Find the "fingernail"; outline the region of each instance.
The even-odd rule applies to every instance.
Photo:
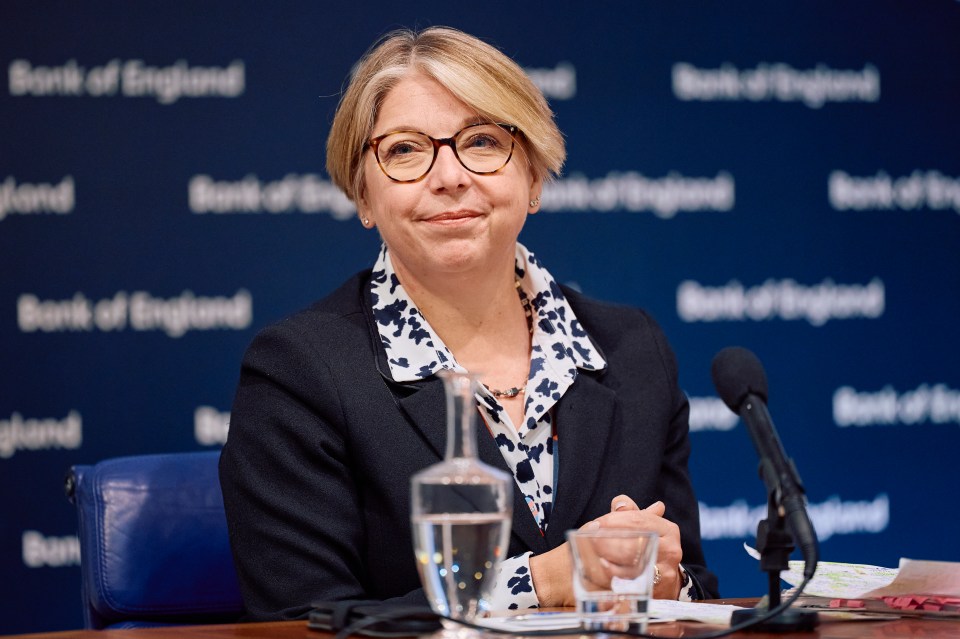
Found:
[[[583,528],[583,529],[588,531],[597,530],[600,528],[600,523],[595,520],[587,523]]]
[[[615,503],[613,509],[614,511],[618,511],[623,508],[627,507],[627,503],[625,502],[620,501]]]

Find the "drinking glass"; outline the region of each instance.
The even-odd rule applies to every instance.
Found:
[[[566,532],[573,559],[573,584],[577,608],[583,627],[590,630],[646,630],[648,618],[648,603],[653,587],[653,572],[657,557],[658,537],[656,533],[625,529],[597,529],[593,530],[573,530]]]

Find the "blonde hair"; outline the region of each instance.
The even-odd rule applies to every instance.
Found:
[[[497,49],[473,36],[449,27],[432,27],[419,32],[405,29],[388,33],[364,55],[353,69],[350,82],[339,103],[327,141],[327,171],[331,180],[353,201],[364,191],[363,156],[381,105],[389,91],[405,76],[417,71],[436,81],[484,118],[517,126],[522,134],[520,142],[534,176],[546,181],[559,174],[566,155],[564,141],[545,98],[519,65]]]

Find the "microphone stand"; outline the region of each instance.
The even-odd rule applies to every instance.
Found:
[[[786,530],[784,517],[780,514],[775,495],[771,491],[768,501],[768,517],[758,523],[757,540],[757,549],[760,553],[760,569],[768,574],[769,593],[767,597],[767,603],[751,609],[738,610],[733,613],[731,624],[735,625],[760,616],[780,605],[781,601],[780,573],[789,568],[789,556],[795,547],[790,533]],[[791,608],[771,619],[746,629],[746,631],[769,632],[781,633],[811,631],[819,624],[817,612],[796,610]]]
[[[789,556],[795,548],[791,532],[787,530],[781,482],[784,478],[779,475],[771,458],[762,447],[757,446],[761,456],[759,474],[768,488],[768,510],[767,519],[759,521],[757,533],[757,549],[760,554],[760,569],[768,574],[769,592],[766,605],[762,602],[755,608],[734,611],[731,621],[732,626],[763,615],[781,604],[780,583],[780,573],[789,568]],[[778,633],[812,631],[820,623],[816,611],[803,611],[790,608],[775,617],[745,629],[749,631]],[[752,411],[764,412],[764,404],[747,400],[740,411],[744,417]],[[762,441],[751,419],[744,419],[756,442]]]

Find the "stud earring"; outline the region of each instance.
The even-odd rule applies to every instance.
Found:
[[[364,227],[368,227],[370,223],[370,221],[367,217],[363,217],[361,220],[361,222]]]
[[[529,206],[531,209],[536,207],[538,206],[540,202],[540,198],[538,197],[529,201]]]

